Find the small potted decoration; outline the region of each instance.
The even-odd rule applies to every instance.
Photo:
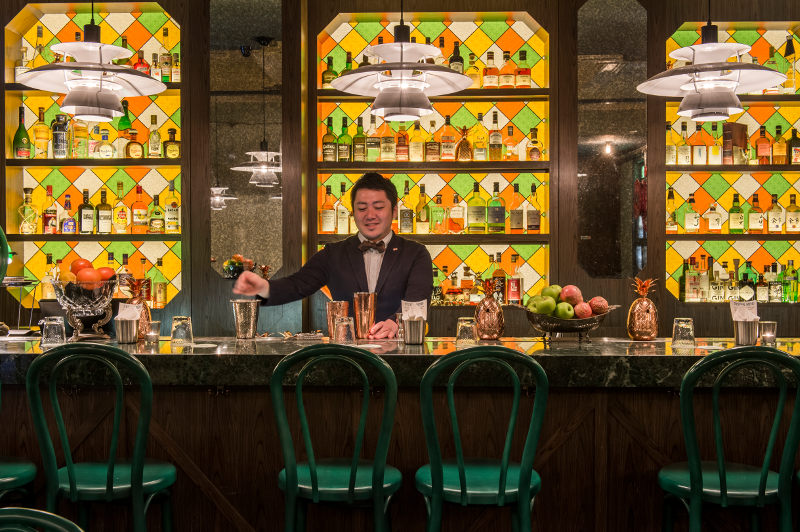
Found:
[[[649,292],[653,287],[656,279],[649,279],[643,280],[635,278],[634,288],[639,297],[632,303],[628,313],[627,322],[627,333],[632,340],[639,341],[648,341],[656,338],[658,330],[658,315],[656,306],[647,296]]]

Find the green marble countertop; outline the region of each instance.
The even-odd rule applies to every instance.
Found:
[[[547,346],[538,338],[509,338],[495,343],[532,355],[546,370],[551,387],[610,388],[659,388],[678,389],[684,373],[703,355],[735,345],[731,339],[697,339],[694,349],[672,349],[669,339],[659,339],[649,342],[638,342],[617,338],[593,338],[591,343],[579,343],[575,340],[558,340]],[[140,343],[120,346],[140,359],[147,368],[155,386],[265,386],[274,367],[282,357],[315,342],[269,338],[250,340],[237,340],[233,338],[198,338],[192,346],[173,349],[169,341],[162,340],[157,348]],[[394,341],[364,341],[360,346],[384,357],[393,369],[401,387],[416,387],[427,367],[440,356],[457,349],[453,338],[427,338],[423,345],[407,345]],[[0,341],[0,381],[4,384],[24,384],[24,375],[33,357],[42,351],[37,341]],[[469,386],[489,387],[507,385],[502,374],[488,370],[468,372],[459,383]],[[351,384],[350,376],[333,367],[310,375],[308,385],[330,385]],[[734,378],[731,385],[758,386],[765,382],[765,377],[754,371]],[[796,355],[800,354],[800,339],[779,340],[778,348]],[[80,372],[74,383],[93,379],[91,372]],[[527,375],[522,374],[523,384],[531,382]]]

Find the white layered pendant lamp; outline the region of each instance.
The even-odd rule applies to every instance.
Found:
[[[672,59],[688,62],[686,66],[677,67],[658,74],[637,86],[637,90],[643,93],[660,96],[683,97],[677,114],[698,122],[727,120],[731,115],[744,111],[736,94],[754,92],[779,85],[786,80],[785,74],[758,64],[741,62],[742,55],[750,51],[750,46],[737,43],[718,43],[718,27],[711,23],[709,0],[709,20],[701,30],[701,43],[681,48],[669,53]]]
[[[400,22],[394,29],[394,42],[367,47],[365,54],[377,58],[377,64],[366,65],[342,74],[330,83],[334,89],[350,94],[362,96],[375,97],[372,107],[371,113],[388,121],[409,121],[416,120],[433,112],[429,97],[454,93],[468,88],[472,83],[471,78],[441,65],[426,63],[425,59],[439,55],[441,51],[435,46],[410,42],[410,27],[403,22],[403,7],[401,1]]]
[[[17,76],[17,82],[33,89],[65,94],[65,99],[60,107],[62,111],[72,115],[77,119],[94,122],[106,122],[123,115],[121,99],[126,97],[149,96],[166,91],[166,85],[135,69],[114,64],[113,60],[129,58],[133,53],[126,48],[100,43],[100,27],[93,22],[93,2],[91,23],[84,25],[84,42],[64,42],[52,46],[50,50],[63,56],[63,61],[34,68]],[[73,61],[67,62],[71,57]]]

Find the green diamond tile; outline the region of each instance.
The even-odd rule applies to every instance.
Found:
[[[182,179],[180,174],[179,174],[174,178],[175,188],[175,189],[178,195],[182,194],[181,193],[181,187]]]
[[[347,117],[347,115],[341,108],[337,106],[327,117],[323,117],[322,123],[326,123],[328,118],[333,118],[333,129],[335,135],[340,129],[341,125],[341,121],[343,117]]]
[[[730,242],[724,241],[705,241],[701,247],[707,251],[715,260],[722,256],[731,246]]]
[[[160,28],[167,22],[168,18],[163,12],[154,12],[152,13],[142,13],[137,19],[150,33],[155,35]]]
[[[369,43],[380,34],[383,29],[383,25],[378,22],[362,22],[355,25],[354,29],[363,39]]]
[[[104,251],[113,253],[116,260],[120,263],[122,263],[123,254],[133,255],[137,248],[130,242],[110,242]]]
[[[58,169],[53,169],[42,181],[42,185],[45,190],[48,185],[53,186],[53,196],[57,198],[61,196],[69,187],[70,183]]]
[[[477,119],[466,107],[462,105],[451,117],[451,125],[459,129],[463,127],[467,127],[470,128],[477,123]]]
[[[781,126],[783,134],[790,130],[791,125],[779,112],[775,112],[765,121],[763,125],[765,125],[769,135],[775,136],[776,126]]]
[[[524,244],[516,244],[511,246],[514,251],[518,254],[522,260],[527,261],[538,251],[543,247],[542,245]]]
[[[71,20],[82,29],[84,25],[90,23],[91,18],[92,18],[90,13],[77,13]],[[100,23],[97,16],[95,13],[95,23]]]
[[[113,194],[116,194],[117,186],[117,182],[120,181],[123,183],[123,192],[126,196],[131,190],[135,188],[136,184],[134,179],[122,169],[117,169],[113,175],[106,181],[106,185]]]
[[[470,194],[472,191],[475,180],[470,174],[462,174],[455,174],[451,180],[448,183],[451,188],[463,198]]]
[[[519,52],[523,50],[527,51],[527,55],[526,57],[528,65],[532,67],[538,63],[542,59],[540,55],[526,42],[514,53],[513,58],[515,62],[519,63]]]
[[[413,180],[406,174],[393,174],[390,179],[397,189],[398,197],[401,198],[403,197],[405,182],[409,180],[409,186],[411,189],[414,185]]]
[[[441,33],[445,31],[446,27],[445,24],[439,21],[425,21],[419,23],[416,28],[419,31],[426,37],[431,37],[432,44],[439,45],[435,41]],[[361,25],[359,24],[357,27]]]
[[[791,243],[787,241],[767,241],[762,246],[776,261],[787,251],[792,247]]]
[[[170,246],[171,251],[179,258],[181,257],[181,248],[182,244],[180,241],[176,241],[172,246]]]
[[[450,248],[462,261],[466,261],[469,256],[479,248],[479,246],[473,245],[451,245]]]
[[[479,26],[482,31],[493,41],[497,41],[508,29],[508,24],[503,21],[486,21]]]
[[[784,178],[782,174],[777,173],[773,175],[764,183],[763,188],[770,194],[777,194],[779,198],[788,190],[793,186]]]
[[[45,242],[41,247],[42,252],[46,254],[51,254],[54,262],[65,257],[71,250],[71,246],[66,242]]]
[[[713,198],[717,201],[730,187],[730,185],[719,173],[712,174],[701,187]]]
[[[735,42],[745,44],[752,46],[761,36],[758,31],[752,30],[738,30],[731,35]]]
[[[333,68],[337,73],[344,69],[346,57],[346,52],[341,46],[337,44],[322,61],[327,61],[327,57],[333,57]]]
[[[698,41],[699,36],[697,32],[693,31],[678,31],[673,34],[672,37],[678,45],[679,47],[683,47],[688,46],[693,44]]]
[[[170,117],[173,122],[179,127],[181,126],[181,111],[179,107]]]
[[[532,128],[537,127],[543,120],[538,116],[528,106],[524,106],[511,120],[512,124],[521,131],[527,132]]]

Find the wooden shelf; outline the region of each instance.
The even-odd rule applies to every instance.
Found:
[[[469,162],[446,161],[438,162],[325,162],[319,161],[317,165],[317,173],[332,172],[339,173],[348,171],[359,172],[371,171],[384,172],[396,171],[418,173],[442,172],[449,173],[486,172],[518,171],[523,172],[549,172],[550,165],[549,161],[503,161]]]
[[[759,102],[794,103],[800,103],[800,94],[773,94],[769,95],[737,95],[741,103],[746,103],[751,102],[755,103]],[[683,99],[679,97],[666,97],[666,101],[670,103],[678,103]]]
[[[712,172],[800,172],[800,165],[665,165],[666,173]]]
[[[120,241],[125,242],[132,241],[180,241],[183,235],[179,234],[112,234],[108,235],[98,234],[35,234],[31,235],[15,234],[9,234],[5,236],[9,242],[53,241],[64,242],[95,242]]]
[[[156,158],[129,159],[125,158],[103,159],[14,159],[6,158],[6,166],[11,167],[107,167],[127,166],[125,167],[141,166],[148,167],[181,166],[181,159]]]
[[[474,244],[478,245],[485,244],[545,244],[549,243],[550,239],[549,235],[533,234],[516,234],[495,233],[491,234],[468,234],[422,235],[400,234],[401,237],[418,242],[422,244],[442,244],[453,245]],[[317,243],[322,244],[331,243],[341,241],[351,236],[337,234],[333,235],[327,234],[317,234]]]
[[[693,234],[665,234],[667,241],[764,241],[797,241],[800,234],[709,234],[695,233]]]
[[[550,89],[467,89],[457,93],[439,96],[433,96],[428,99],[433,103],[438,102],[467,101],[524,101],[547,100],[550,96]],[[317,89],[316,93],[318,102],[338,102],[342,101],[371,103],[375,98],[349,94],[331,89]]]
[[[31,93],[37,92],[45,94],[55,94],[49,91],[43,91],[39,89],[33,89],[18,83],[5,83],[4,88],[6,93],[10,92]],[[165,83],[168,89],[164,92],[178,92],[182,86],[180,82],[175,83],[171,82]]]

